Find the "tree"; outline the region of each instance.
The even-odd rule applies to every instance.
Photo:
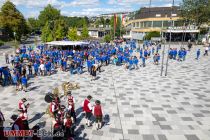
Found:
[[[154,31],[152,32],[150,32],[146,34],[144,38],[147,40],[151,40],[152,37],[160,37],[160,32]]]
[[[68,34],[68,38],[69,40],[74,41],[79,40],[79,36],[77,34],[77,28],[75,27],[73,28],[69,28]]]
[[[181,16],[182,16],[184,20],[189,22],[194,23],[198,26],[199,26],[204,23],[208,23],[210,20],[210,0],[183,0],[183,2],[182,2],[180,7],[181,11]]]
[[[61,20],[57,20],[55,23],[55,40],[61,40],[65,37],[67,33],[66,30],[68,29],[64,20],[60,19]]]
[[[23,35],[27,34],[28,30],[28,25],[27,27],[26,20],[25,21],[24,17],[21,12],[19,12],[15,5],[11,2],[10,1],[6,1],[1,8],[0,17],[0,27],[4,29],[6,34],[8,35],[10,39],[13,38],[13,39],[16,38],[18,40],[20,40],[22,36]]]
[[[48,22],[47,21],[45,25],[42,29],[42,32],[41,37],[42,41],[47,42],[53,41],[53,33],[51,29],[50,30],[50,26]]]
[[[41,10],[39,17],[38,17],[41,28],[42,27],[47,23],[45,22],[49,22],[49,23],[54,21],[60,18],[61,17],[60,12],[60,11],[53,7],[49,4],[48,3],[47,8],[46,6],[42,12]]]
[[[112,40],[110,35],[108,34],[104,37],[104,41],[108,43]]]
[[[89,37],[87,24],[85,20],[83,20],[83,27],[82,34],[82,38],[85,39]]]
[[[33,18],[28,18],[27,23],[29,27],[31,32],[35,32],[40,30],[41,26],[40,28],[39,21],[37,19]]]

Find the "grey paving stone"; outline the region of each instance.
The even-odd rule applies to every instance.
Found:
[[[120,129],[115,128],[111,128],[110,127],[109,132],[113,133],[117,133],[122,134],[122,130]]]
[[[158,137],[159,140],[167,140],[166,136],[161,134],[159,134]]]
[[[103,136],[103,131],[101,131],[93,130],[92,133],[94,135]]]
[[[194,113],[192,114],[196,117],[204,117],[204,115],[200,113]]]
[[[143,114],[143,111],[139,110],[134,110],[134,114]]]
[[[143,122],[141,121],[136,121],[136,125],[143,125]]]
[[[171,130],[172,129],[171,126],[167,125],[160,125],[160,128],[163,130]]]
[[[187,139],[188,140],[201,140],[195,135],[185,135],[185,136]]]
[[[135,129],[128,129],[128,134],[133,134],[138,135],[139,134],[139,130]]]
[[[134,117],[134,115],[132,114],[124,114],[125,117]]]
[[[167,113],[170,114],[176,114],[178,113],[174,110],[167,110]]]
[[[181,117],[183,121],[192,121],[194,120],[190,117]]]
[[[142,134],[143,140],[155,140],[155,139],[154,135],[143,135]]]

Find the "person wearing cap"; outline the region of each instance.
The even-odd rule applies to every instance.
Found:
[[[101,104],[99,100],[96,100],[95,103],[94,110],[93,108],[93,113],[96,119],[95,120],[96,124],[96,128],[97,130],[101,128],[102,126],[102,122],[103,114]]]
[[[23,110],[21,109],[17,110],[20,112],[19,117],[22,121],[23,122],[24,130],[29,130],[28,117],[27,113]]]
[[[22,110],[27,113],[27,109],[29,108],[29,103],[27,104],[25,104],[27,100],[26,98],[22,98],[19,102],[18,105],[19,103],[19,109]]]
[[[86,99],[84,100],[83,105],[83,111],[85,112],[86,124],[86,125],[90,126],[90,119],[92,115],[92,106],[90,102],[90,101],[92,98],[92,96],[88,95]]]

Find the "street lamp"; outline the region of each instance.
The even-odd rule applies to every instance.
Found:
[[[172,0],[171,14],[170,20],[171,22],[170,37],[170,43],[169,41],[168,51],[166,65],[165,76],[167,76],[168,68],[169,55],[169,51],[171,46],[171,42],[172,36],[171,38],[172,34],[172,28],[173,30],[172,26],[173,28],[173,23],[172,16],[173,12],[174,0]]]

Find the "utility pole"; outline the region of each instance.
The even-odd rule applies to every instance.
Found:
[[[162,54],[162,59],[161,68],[161,72],[160,76],[162,76],[164,67],[164,63],[165,53],[165,48],[166,40],[164,39],[163,49]],[[162,38],[162,40],[163,40],[163,39]]]
[[[172,0],[171,14],[170,18],[171,20],[170,19],[171,24],[170,35],[170,39],[168,49],[167,59],[166,64],[165,76],[167,76],[168,68],[169,55],[169,51],[171,46],[171,41],[172,37],[171,39],[172,31],[173,27],[172,29],[173,25],[173,23],[172,16],[173,12],[174,0]]]

